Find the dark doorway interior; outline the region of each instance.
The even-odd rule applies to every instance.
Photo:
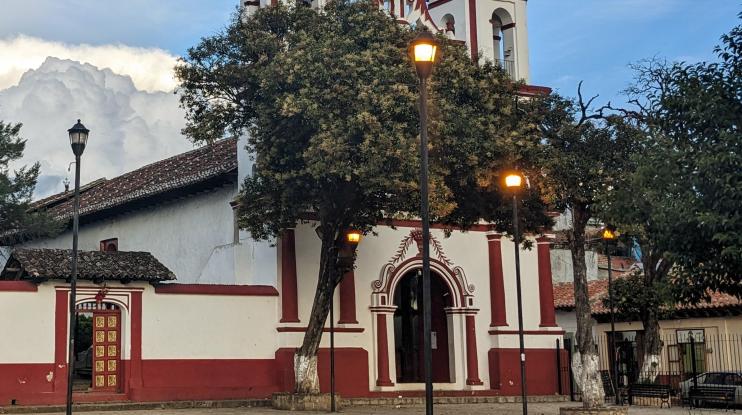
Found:
[[[395,350],[397,383],[424,383],[423,336],[422,271],[418,269],[407,273],[400,280],[394,294],[394,303],[397,307],[394,316]],[[433,377],[433,381],[442,383],[451,382],[449,366],[448,327],[445,307],[450,307],[452,299],[450,291],[441,277],[437,274],[431,272],[431,313]]]

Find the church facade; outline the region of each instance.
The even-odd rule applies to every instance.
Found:
[[[237,228],[233,203],[242,180],[253,169],[242,139],[225,139],[108,180],[102,179],[83,186],[81,194],[80,262],[79,291],[75,307],[78,320],[75,396],[76,402],[123,400],[138,401],[261,398],[293,389],[293,353],[302,341],[311,310],[319,266],[319,242],[310,219],[282,233],[276,241],[256,242]],[[467,231],[455,230],[449,235],[434,224],[431,235],[433,362],[435,391],[453,395],[520,395],[514,243],[482,223]],[[419,284],[422,263],[420,222],[394,219],[376,228],[377,234],[365,236],[358,246],[356,268],[345,276],[334,298],[337,377],[337,390],[343,397],[418,396],[424,388],[422,370],[422,321]],[[0,279],[0,394],[0,405],[63,403],[66,383],[71,230],[56,237],[29,241],[9,252]],[[417,1],[395,4],[394,0],[380,5],[400,20],[425,24],[471,45],[473,55],[500,60],[515,79],[528,79],[525,1],[440,0],[428,4]],[[564,333],[555,320],[548,236],[532,236],[534,248],[521,251],[528,392],[532,395],[558,394],[557,343]],[[71,216],[72,192],[67,191],[36,202],[35,207],[67,221]],[[328,321],[319,354],[320,388],[329,390]],[[265,4],[245,2],[245,12]]]

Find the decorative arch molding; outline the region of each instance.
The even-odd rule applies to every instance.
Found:
[[[462,388],[482,388],[478,373],[475,320],[478,309],[474,307],[474,284],[469,283],[463,268],[454,264],[447,256],[440,241],[431,234],[430,240],[432,257],[430,261],[431,270],[441,277],[451,294],[453,304],[445,309],[448,320],[452,358],[451,375]],[[397,307],[393,303],[395,289],[399,282],[408,272],[422,267],[422,230],[413,228],[401,241],[394,255],[381,268],[378,279],[371,283],[371,311],[374,323],[373,333],[375,346],[374,354],[376,363],[375,375],[377,388],[383,390],[394,386],[396,375],[394,347],[394,331],[393,324],[389,324]],[[408,257],[408,252],[414,241],[418,251],[416,255]]]
[[[384,306],[391,305],[394,297],[394,292],[399,281],[406,273],[415,269],[422,268],[422,230],[413,228],[401,241],[394,256],[386,263],[381,268],[378,279],[373,281],[371,285],[372,291],[372,306]],[[475,285],[469,282],[463,268],[454,264],[445,253],[442,244],[435,236],[430,235],[431,250],[434,256],[430,258],[431,271],[437,273],[442,279],[452,294],[453,308],[473,308]],[[410,247],[414,242],[418,249],[417,255],[406,259]]]

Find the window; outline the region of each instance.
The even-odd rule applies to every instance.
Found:
[[[515,25],[509,13],[505,10],[500,8],[494,11],[490,21],[493,33],[492,37],[493,41],[492,46],[492,58],[494,62],[505,70],[509,74],[511,78],[515,79],[515,50],[514,35]]]
[[[100,243],[100,251],[105,252],[117,252],[118,250],[118,238],[113,238],[109,239],[103,240]]]
[[[678,348],[681,358],[683,373],[691,375],[694,373],[702,373],[706,371],[705,358],[705,334],[703,329],[684,329],[676,331]]]

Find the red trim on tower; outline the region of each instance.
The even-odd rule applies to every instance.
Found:
[[[490,326],[507,326],[506,306],[505,299],[504,281],[501,248],[501,234],[487,234],[489,265],[490,299],[491,307],[491,322]]]
[[[155,287],[155,293],[160,294],[180,294],[203,295],[219,295],[242,296],[279,296],[278,292],[273,286],[254,285],[250,286],[240,285],[195,284],[169,284],[165,285],[159,285]]]
[[[298,311],[297,278],[295,239],[295,234],[293,229],[287,229],[282,232],[280,240],[281,256],[281,297],[282,317],[280,322],[284,323],[289,322],[299,322]]]
[[[552,89],[548,87],[531,85],[521,85],[518,90],[518,94],[521,96],[540,96],[549,95],[552,91]]]
[[[476,0],[469,0],[468,7],[469,5],[469,26],[471,57],[474,62],[478,62],[478,51],[477,28],[476,5]]]
[[[388,342],[387,335],[386,314],[380,313],[377,316],[377,361],[378,377],[376,382],[377,386],[394,386],[390,378],[389,373]]]
[[[0,292],[37,292],[38,288],[36,284],[28,281],[0,281]]]
[[[539,293],[541,320],[540,327],[557,327],[556,323],[554,303],[550,253],[550,239],[546,237],[540,237],[536,239],[537,245],[538,270],[539,280]]]
[[[475,315],[468,315],[465,317],[466,325],[466,347],[467,369],[467,374],[466,385],[481,385],[484,383],[479,379],[478,368],[477,347],[476,342]]]
[[[453,0],[438,0],[429,4],[427,7],[429,10],[452,1]]]
[[[354,273],[352,270],[345,274],[340,283],[339,292],[340,309],[339,324],[357,324],[358,322],[356,316],[356,301],[355,288]]]

